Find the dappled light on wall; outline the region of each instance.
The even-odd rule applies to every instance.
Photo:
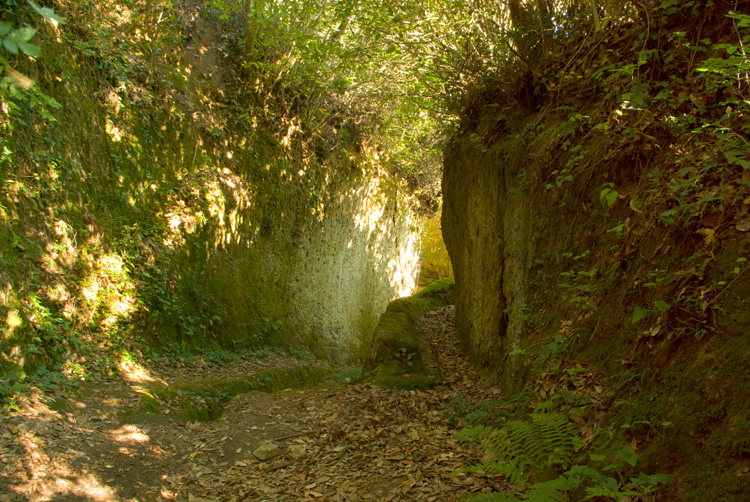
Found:
[[[389,300],[414,293],[419,265],[419,246],[418,225],[412,212],[413,201],[401,185],[385,172],[373,166],[373,172],[367,171],[369,175],[332,194],[322,212],[319,228],[312,227],[301,236],[297,262],[307,264],[303,269],[291,270],[293,284],[312,284],[316,287],[295,290],[290,316],[292,322],[310,331],[328,356],[337,361],[351,360],[370,337],[378,318]]]
[[[396,241],[399,248],[397,252],[398,260],[393,260],[393,271],[390,276],[391,287],[395,292],[397,297],[403,297],[413,295],[416,288],[419,271],[421,266],[420,239],[420,235],[418,231],[412,230],[418,227],[415,217],[411,212],[404,216],[404,226],[411,231],[402,231]]]
[[[99,258],[90,274],[81,283],[81,290],[85,306],[90,312],[90,317],[98,319],[98,324],[106,329],[112,327],[135,312],[137,308],[135,285],[128,273],[128,269],[121,256],[114,254],[108,254]]]
[[[362,203],[360,211],[355,216],[355,224],[360,231],[366,231],[369,235],[376,231],[379,223],[386,209],[385,200],[376,197],[379,185],[378,179],[373,179],[369,187],[368,192],[366,197],[362,197]],[[361,197],[361,195],[352,190],[352,196]]]
[[[109,119],[106,122],[105,129],[111,140],[115,142],[119,142],[123,138],[124,134],[123,130],[116,125]]]
[[[90,377],[89,371],[122,372],[135,381],[148,378],[133,367],[120,365],[120,351],[173,343],[190,348],[216,344],[236,347],[277,343],[325,345],[325,352],[352,355],[390,299],[412,293],[420,258],[408,186],[397,179],[391,154],[383,149],[381,138],[369,137],[359,119],[346,123],[337,111],[315,118],[316,128],[294,112],[272,119],[271,102],[254,108],[225,84],[234,76],[227,66],[205,64],[222,53],[211,40],[180,33],[202,14],[146,3],[137,8],[116,3],[98,11],[64,1],[66,10],[90,13],[90,38],[65,40],[43,64],[56,81],[48,86],[61,108],[49,104],[48,123],[37,119],[32,111],[17,122],[0,116],[8,143],[30,145],[12,154],[13,168],[4,181],[0,216],[21,238],[9,234],[1,259],[9,257],[13,274],[32,269],[36,274],[10,285],[2,314],[20,348],[3,349],[3,358],[24,363],[29,342],[37,363],[51,369],[60,363],[71,378]]]
[[[254,232],[245,225],[248,219],[248,212],[251,208],[251,187],[243,178],[228,168],[217,168],[214,177],[207,185],[205,197],[208,204],[208,216],[216,225],[214,245],[215,249],[222,248],[233,243],[238,244],[244,239],[248,246],[254,241]]]

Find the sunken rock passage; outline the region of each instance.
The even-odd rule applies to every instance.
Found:
[[[455,440],[456,427],[447,420],[443,411],[458,394],[474,399],[499,399],[498,390],[479,388],[477,375],[460,352],[454,337],[453,306],[427,313],[420,322],[420,331],[433,346],[445,381],[430,390],[384,390],[370,385],[325,383],[314,387],[273,393],[251,392],[233,398],[218,421],[185,423],[168,414],[149,414],[138,411],[144,383],[122,379],[85,385],[64,399],[40,394],[22,403],[20,411],[6,420],[0,440],[0,460],[4,466],[0,479],[0,501],[129,501],[174,500],[194,502],[247,500],[262,501],[317,500],[344,501],[451,501],[488,488],[498,489],[498,481],[474,474],[455,474],[456,470],[478,462],[480,453]],[[174,382],[174,375],[197,380],[253,373],[266,369],[310,364],[306,361],[269,356],[259,362],[252,360],[225,366],[202,364],[148,368],[148,378]],[[281,453],[261,461],[252,454],[263,444],[276,444]]]

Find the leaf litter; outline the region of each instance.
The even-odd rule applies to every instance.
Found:
[[[253,392],[237,396],[228,403],[219,421],[183,423],[174,416],[140,412],[140,399],[132,382],[117,380],[88,383],[66,397],[38,393],[28,396],[17,413],[3,419],[0,435],[0,502],[66,500],[128,501],[165,500],[204,502],[315,500],[328,501],[452,501],[476,492],[500,489],[502,480],[480,474],[456,474],[456,470],[479,462],[482,452],[456,441],[457,425],[448,421],[443,412],[458,395],[470,400],[499,399],[498,389],[481,387],[478,375],[460,351],[454,335],[453,306],[427,313],[420,322],[420,331],[433,348],[443,375],[443,383],[427,390],[386,390],[363,383],[344,385],[329,382],[313,387],[272,393]],[[164,380],[218,378],[310,363],[269,356],[264,362],[244,361],[219,367],[204,364],[169,366],[164,364],[152,369],[153,378]],[[263,445],[278,445],[279,453],[261,461],[252,453]]]

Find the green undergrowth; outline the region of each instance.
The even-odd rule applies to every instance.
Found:
[[[220,418],[227,402],[237,395],[256,391],[265,392],[275,392],[287,389],[296,389],[316,385],[325,381],[335,385],[346,384],[356,377],[356,371],[352,369],[333,370],[314,366],[307,366],[281,370],[268,370],[240,379],[189,381],[179,381],[172,385],[156,384],[148,384],[141,392],[141,410],[149,413],[175,416],[187,422],[216,420]]]
[[[417,326],[419,319],[426,313],[455,301],[455,283],[453,278],[446,278],[434,282],[418,293],[410,297],[401,298],[390,302],[385,311],[381,316],[375,329],[373,343],[367,355],[363,370],[368,381],[384,388],[404,388],[411,389],[428,387],[437,383],[440,377],[431,349],[418,335]]]
[[[637,441],[629,440],[628,431],[644,424],[603,423],[602,419],[609,403],[592,370],[570,361],[559,351],[559,343],[554,341],[546,349],[555,354],[551,359],[536,362],[546,372],[525,390],[502,401],[484,400],[477,402],[460,395],[453,399],[444,413],[448,422],[463,427],[457,438],[485,450],[484,460],[457,472],[477,472],[505,477],[516,489],[481,494],[465,498],[461,502],[477,502],[595,500],[651,500],[658,489],[672,480],[671,476],[655,470],[655,466],[644,458]],[[656,434],[664,434],[671,424],[664,422],[660,424],[647,424]]]

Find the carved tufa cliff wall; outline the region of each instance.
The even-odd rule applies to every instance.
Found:
[[[750,477],[747,473],[750,343],[748,260],[750,256],[750,193],[746,113],[749,101],[724,93],[737,78],[716,68],[739,63],[711,45],[736,43],[735,28],[724,4],[694,5],[701,16],[687,15],[689,6],[677,4],[650,26],[653,38],[644,40],[642,31],[628,27],[607,34],[603,44],[591,41],[583,60],[564,58],[543,62],[539,75],[525,74],[521,66],[506,71],[508,85],[469,95],[462,124],[445,151],[443,229],[456,280],[456,318],[458,334],[473,361],[511,397],[538,409],[565,411],[603,450],[619,443],[637,445],[641,469],[672,474],[676,479],[661,493],[664,500],[745,500],[750,492]],[[634,78],[631,63],[658,46],[658,57],[639,67],[639,78]],[[582,421],[574,401],[597,403],[597,413]],[[676,31],[704,51],[689,52],[672,37]],[[714,65],[711,75],[693,70],[701,64]],[[571,380],[578,373],[587,375],[587,382]],[[569,67],[582,72],[568,78]]]

